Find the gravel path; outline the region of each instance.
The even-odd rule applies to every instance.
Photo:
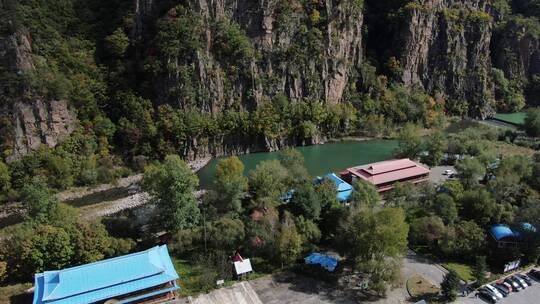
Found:
[[[134,208],[139,207],[145,204],[149,201],[150,196],[145,192],[141,192],[130,196],[123,198],[111,201],[107,201],[97,204],[92,205],[85,207],[80,208],[81,212],[81,216],[85,219],[89,220],[93,220],[99,217],[107,216],[115,214],[121,211]]]

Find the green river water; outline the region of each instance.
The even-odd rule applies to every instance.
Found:
[[[393,157],[393,153],[399,143],[395,140],[369,140],[365,141],[344,141],[304,147],[297,147],[296,149],[301,152],[305,159],[306,168],[311,175],[316,176],[325,174],[331,172],[338,172],[352,166],[365,164],[389,159]],[[245,174],[256,167],[258,163],[265,160],[276,159],[279,152],[262,152],[242,155],[238,156],[244,164],[245,168]],[[200,184],[202,188],[208,188],[211,184],[214,177],[216,165],[220,158],[217,158],[210,161],[208,165],[201,169],[198,173]]]

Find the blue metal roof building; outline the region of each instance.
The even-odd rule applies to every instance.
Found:
[[[500,224],[496,224],[498,225],[492,225],[490,229],[490,232],[493,237],[496,241],[500,241],[504,240],[513,241],[515,237],[515,233],[506,225]]]
[[[131,303],[170,293],[178,289],[176,281],[179,277],[174,268],[166,246],[157,246],[144,251],[66,269],[53,271],[46,271],[35,275],[35,287],[33,304],[73,304],[92,303],[115,298],[120,303]]]
[[[336,186],[337,195],[337,199],[341,202],[349,200],[350,196],[352,195],[353,187],[349,184],[343,180],[334,173],[330,173],[324,176],[324,178],[334,182]]]
[[[498,248],[515,247],[522,243],[527,241],[526,236],[529,233],[536,233],[536,227],[529,223],[523,222],[513,228],[503,224],[495,224],[490,227],[490,234],[493,238],[496,243]]]

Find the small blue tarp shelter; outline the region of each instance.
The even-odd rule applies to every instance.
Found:
[[[329,271],[332,272],[334,271],[338,264],[338,262],[337,258],[336,258],[318,253],[312,253],[304,259],[306,264],[317,264]]]
[[[326,175],[325,174],[324,178],[334,182],[336,186],[337,195],[337,199],[341,202],[343,202],[349,200],[353,190],[353,187],[349,184],[343,180],[334,173],[330,173]]]
[[[179,278],[168,253],[166,245],[154,247],[144,251],[61,270],[47,271],[35,275],[35,287],[33,304],[76,304],[100,302],[108,299],[119,298],[118,303],[128,303],[167,293],[179,289],[175,281]]]

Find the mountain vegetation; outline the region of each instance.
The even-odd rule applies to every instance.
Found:
[[[330,138],[351,135],[381,136],[391,134],[393,126],[408,122],[428,127],[440,125],[444,114],[485,118],[497,111],[514,111],[535,103],[534,94],[540,73],[533,64],[539,46],[534,1],[469,1],[452,3],[416,1],[393,1],[382,4],[376,1],[288,1],[240,3],[221,0],[216,2],[138,1],[113,0],[109,2],[68,0],[5,0],[1,2],[0,45],[1,112],[0,133],[1,156],[11,179],[4,197],[13,198],[30,177],[41,176],[55,189],[106,182],[134,171],[140,171],[150,161],[174,154],[189,159],[255,150],[274,150],[289,146],[318,143]],[[419,19],[434,25],[424,32]],[[529,45],[527,53],[519,52],[519,45]],[[455,55],[439,58],[435,53]]]

